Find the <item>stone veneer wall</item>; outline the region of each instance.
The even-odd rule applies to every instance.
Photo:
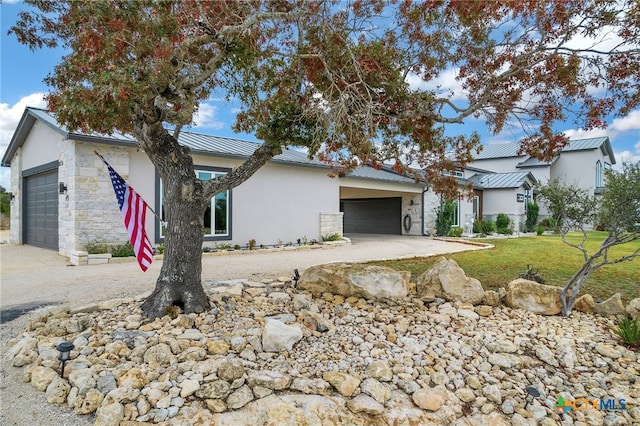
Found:
[[[440,205],[440,198],[437,194],[430,190],[423,195],[424,203],[423,207],[424,211],[424,231],[425,235],[435,236],[436,232],[436,226],[437,210]]]
[[[402,218],[401,229],[403,235],[422,235],[422,207],[421,194],[404,194],[402,197]],[[404,226],[404,221],[407,214],[411,219],[411,226],[408,232]]]
[[[84,250],[87,243],[122,244],[129,240],[124,226],[107,169],[103,162],[93,153],[93,149],[98,148],[100,153],[124,179],[128,181],[129,171],[129,148],[104,145],[93,145],[88,143],[67,141],[62,146],[63,165],[59,168],[60,181],[66,181],[69,194],[60,200],[60,254],[69,255],[76,250]]]
[[[336,234],[343,236],[343,212],[336,212],[332,213],[320,213],[320,234],[321,238],[325,236]]]

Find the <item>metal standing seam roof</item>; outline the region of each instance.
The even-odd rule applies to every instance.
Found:
[[[509,173],[498,173],[476,174],[469,179],[473,184],[482,189],[499,189],[518,188],[529,179],[535,184],[536,180],[530,172],[511,172]]]
[[[15,151],[20,143],[19,138],[23,142],[36,119],[62,134],[65,138],[92,142],[135,146],[135,139],[130,136],[119,133],[108,135],[95,133],[85,134],[69,132],[66,127],[59,124],[52,113],[46,110],[28,107],[12,140],[3,159],[8,165]],[[192,153],[196,154],[232,158],[245,158],[250,156],[261,144],[257,142],[185,131],[179,134],[178,143],[191,149]],[[361,166],[346,175],[350,177],[406,184],[416,184],[414,179],[399,174],[385,168],[379,170],[372,167]],[[329,169],[329,165],[316,159],[310,159],[305,152],[293,149],[283,148],[283,152],[270,160],[275,163],[292,164]]]
[[[378,169],[367,166],[359,166],[345,176],[347,177],[382,181],[405,184],[422,185],[416,182],[413,178],[401,175],[393,171],[384,168]]]
[[[516,142],[514,143],[507,143],[484,145],[482,151],[474,156],[474,160],[484,160],[501,158],[520,157],[527,157],[524,161],[517,166],[528,167],[545,166],[551,164],[554,160],[550,163],[541,162],[536,159],[525,154],[517,154],[520,144]],[[570,140],[568,145],[563,148],[562,152],[579,151],[583,150],[602,149],[610,158],[613,164],[615,164],[615,159],[608,136]]]

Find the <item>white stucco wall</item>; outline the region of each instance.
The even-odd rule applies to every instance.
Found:
[[[518,170],[516,167],[517,165],[526,159],[526,157],[523,156],[519,157],[510,157],[491,159],[475,160],[468,165],[475,167],[496,173],[500,173],[513,172]]]
[[[593,195],[596,184],[596,162],[600,159],[603,169],[603,181],[604,179],[604,162],[611,163],[610,159],[602,153],[600,149],[563,152],[555,163],[551,166],[551,177],[560,179],[560,182],[569,185],[576,185],[589,191]]]
[[[514,232],[520,231],[521,224],[525,223],[526,217],[525,208],[526,202],[517,202],[517,194],[524,194],[524,187],[517,188],[501,189],[485,189],[483,192],[483,219],[495,221],[498,214],[503,213],[509,216],[512,223]]]
[[[321,242],[320,227],[320,213],[339,212],[339,181],[327,176],[328,169],[274,164],[267,164],[241,185],[233,190],[232,199],[233,244],[245,245],[250,239],[255,239],[258,244],[274,244],[281,240],[283,243],[294,242],[305,237],[309,240],[315,239]]]
[[[63,136],[48,126],[42,123],[36,122],[26,139],[22,147],[22,171],[58,160],[60,155],[60,145],[63,141]]]

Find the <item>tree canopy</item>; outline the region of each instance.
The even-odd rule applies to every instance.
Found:
[[[430,186],[447,198],[458,196],[458,182],[441,170],[464,166],[480,146],[479,134],[468,130],[452,136],[446,127],[483,119],[490,131],[497,133],[513,123],[528,130],[521,149],[539,158],[550,158],[568,142],[555,128],[572,116],[584,130],[602,125],[609,114],[625,114],[640,103],[640,4],[634,0],[525,0],[521,1],[301,0],[98,0],[89,2],[72,0],[30,0],[33,10],[24,13],[9,31],[30,48],[62,46],[70,52],[45,80],[53,88],[46,101],[60,123],[75,131],[130,134],[152,162],[163,182],[166,219],[165,254],[156,289],[142,305],[146,316],[162,316],[167,307],[178,304],[188,312],[200,312],[210,305],[200,283],[200,262],[204,212],[212,196],[241,184],[286,147],[301,147],[341,172],[360,164],[379,166],[386,161],[402,172],[424,171]],[[263,142],[248,159],[225,175],[206,181],[197,180],[189,151],[177,142],[181,128],[191,125],[201,103],[213,96],[233,99],[241,109],[234,128],[254,135]],[[444,93],[436,82],[444,75],[454,75],[461,90]]]
[[[576,124],[585,129],[604,125],[604,118],[610,113],[625,114],[640,103],[640,6],[634,1],[583,0],[570,2],[547,0],[512,2],[354,0],[349,2],[324,0],[224,1],[133,1],[107,0],[92,2],[30,0],[40,13],[26,12],[10,31],[32,48],[63,45],[71,52],[46,80],[54,90],[48,96],[49,106],[67,126],[85,131],[139,133],[138,122],[158,121],[174,132],[191,123],[200,103],[215,94],[236,100],[242,108],[234,128],[251,133],[278,151],[280,145],[305,147],[311,155],[345,168],[361,163],[393,162],[400,171],[409,165],[425,169],[436,188],[443,190],[454,180],[439,173],[442,168],[452,168],[455,161],[464,165],[481,142],[475,133],[445,136],[446,125],[481,118],[494,133],[515,122],[529,129],[521,149],[541,158],[549,158],[567,142],[557,132],[557,124],[577,116]],[[462,91],[442,94],[433,83],[446,72],[454,72]],[[208,195],[223,189],[211,181]],[[138,137],[142,149],[147,142]],[[225,179],[233,184],[234,175]]]

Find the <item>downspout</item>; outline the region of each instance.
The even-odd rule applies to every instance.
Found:
[[[425,231],[425,211],[424,213],[425,207],[425,195],[428,191],[429,189],[428,187],[422,191],[422,198],[421,219],[421,232],[422,236],[429,236]]]

